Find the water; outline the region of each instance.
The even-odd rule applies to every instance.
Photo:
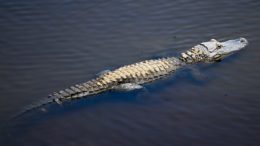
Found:
[[[0,145],[38,145],[62,145],[66,146],[83,145],[100,146],[105,145],[124,146],[162,145],[166,146],[175,145],[217,145],[256,146],[260,145],[260,95],[259,91],[260,83],[260,53],[259,49],[260,41],[260,1],[254,0],[240,0],[228,1],[224,0],[210,1],[181,0],[139,1],[123,0],[119,1],[85,0],[48,0],[40,1],[26,0],[22,1],[14,0],[1,0],[0,5],[0,115]],[[122,65],[128,64],[158,56],[165,56],[186,50],[198,43],[214,38],[221,40],[233,39],[241,36],[248,39],[250,43],[246,49],[222,62],[208,66],[197,66],[201,71],[203,78],[198,80],[187,70],[181,71],[175,76],[147,85],[145,91],[139,91],[128,93],[108,93],[81,100],[74,101],[61,106],[56,105],[46,106],[44,111],[39,110],[33,111],[23,117],[11,122],[6,119],[19,112],[25,107],[45,97],[50,93],[77,83],[86,81],[94,77],[96,73],[106,69],[112,69]]]

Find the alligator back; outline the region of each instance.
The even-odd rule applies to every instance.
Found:
[[[170,74],[170,73],[175,71],[175,70],[181,66],[181,61],[176,58],[172,57],[171,58],[167,58],[148,60],[133,64],[124,66],[112,71],[107,72],[103,74],[102,74],[96,78],[91,80],[84,83],[74,85],[69,88],[56,92],[51,95],[54,99],[57,102],[61,102],[65,100],[73,99],[95,94],[112,89],[119,85],[126,83],[143,84],[163,77]]]

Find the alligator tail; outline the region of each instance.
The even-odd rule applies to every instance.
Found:
[[[102,78],[100,77],[97,78],[86,82],[85,83],[77,84],[66,89],[55,92],[54,93],[49,95],[48,98],[44,98],[35,103],[28,106],[23,110],[10,118],[12,119],[16,119],[22,116],[31,111],[39,109],[43,111],[45,111],[44,106],[54,103],[62,104],[64,102],[70,100],[76,99],[87,96],[96,94],[104,91],[108,89],[109,84],[102,82]]]
[[[75,85],[70,87],[63,90],[61,90],[57,92],[55,92],[49,96],[51,98],[56,102],[60,104],[61,103],[65,101],[70,100],[76,99],[87,96],[96,94],[104,91],[109,89],[109,84],[104,82],[102,77],[98,77],[98,78],[88,81],[84,83],[78,84]]]
[[[44,98],[26,107],[18,113],[17,113],[10,118],[11,120],[18,119],[20,117],[21,117],[26,114],[34,110],[41,109],[39,110],[45,111],[44,106],[54,103],[55,103],[54,100],[55,99],[49,98]]]

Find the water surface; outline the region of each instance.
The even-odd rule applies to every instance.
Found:
[[[48,0],[40,1],[26,0],[1,0],[0,5],[0,120],[1,129],[0,145],[38,145],[57,145],[72,146],[76,145],[107,146],[111,145],[116,146],[140,146],[205,145],[215,145],[258,146],[260,142],[260,95],[259,91],[260,83],[260,53],[259,49],[260,41],[260,1],[254,0],[236,0],[232,1],[221,0],[213,1],[177,0],[173,1],[167,0],[153,1],[143,0],[138,1],[126,0],[117,1],[93,0]],[[197,66],[202,74],[202,78],[196,78],[187,70],[181,71],[175,76],[147,85],[145,91],[139,91],[128,93],[107,93],[89,98],[68,103],[62,106],[55,105],[47,106],[44,111],[36,110],[15,121],[10,122],[6,120],[32,103],[44,98],[50,93],[77,83],[86,81],[94,77],[96,73],[106,69],[113,69],[122,65],[160,56],[168,56],[185,50],[201,42],[214,38],[221,40],[232,39],[242,36],[248,39],[250,43],[246,49],[222,62],[208,66]]]

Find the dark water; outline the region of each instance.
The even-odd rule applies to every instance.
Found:
[[[0,0],[0,122],[1,128],[0,145],[53,146],[59,145],[68,146],[84,145],[97,146],[148,146],[197,145],[256,146],[260,145],[260,66],[260,0],[219,0],[211,1],[181,0],[172,1],[168,0],[149,1],[143,0],[135,1],[129,0],[111,1],[99,0],[44,0],[40,1],[26,0]],[[128,93],[107,93],[86,99],[71,102],[62,106],[54,105],[45,107],[45,111],[34,111],[14,121],[7,121],[10,117],[32,103],[42,99],[52,92],[93,78],[95,74],[103,70],[115,68],[119,66],[132,63],[157,56],[166,56],[189,48],[198,43],[214,38],[221,40],[232,39],[240,36],[245,37],[249,40],[250,44],[246,49],[222,62],[208,66],[197,66],[201,71],[203,78],[197,79],[188,71],[181,71],[175,76],[147,85],[145,91],[139,91]]]

